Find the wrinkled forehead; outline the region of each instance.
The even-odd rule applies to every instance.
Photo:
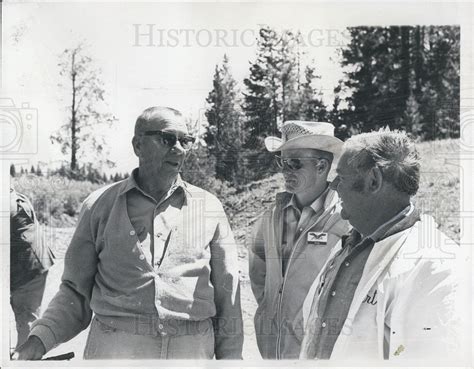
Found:
[[[146,131],[156,131],[154,130],[167,131],[177,133],[188,134],[187,126],[184,117],[180,116],[170,113],[162,112],[147,120],[141,122],[137,124],[136,129],[136,133],[140,133]]]

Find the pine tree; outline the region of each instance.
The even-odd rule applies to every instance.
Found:
[[[425,124],[426,138],[428,139],[454,137],[460,137],[460,31],[459,27],[449,26],[432,26],[425,29],[424,51],[426,71],[425,72],[425,81],[422,86],[420,109]]]
[[[228,56],[224,55],[223,61],[221,66],[216,65],[213,83],[213,88],[210,92],[206,100],[209,106],[205,114],[209,123],[204,138],[210,154],[214,156],[215,160],[215,175],[217,179],[229,181],[237,185],[241,178],[239,171],[242,169],[242,161],[244,134],[243,121],[243,117],[238,96],[237,84],[231,74]]]
[[[258,139],[266,135],[276,133],[281,119],[281,103],[279,86],[279,72],[278,41],[278,36],[276,32],[269,28],[262,28],[259,32],[257,59],[250,67],[250,77],[243,80],[247,90],[244,94],[244,101],[243,108],[246,115],[250,141],[246,145],[251,147],[255,144],[261,143]]]
[[[264,138],[270,135],[279,135],[279,129],[284,120],[298,119],[300,115],[301,100],[299,95],[300,83],[301,59],[300,46],[301,38],[299,34],[284,30],[281,34],[268,27],[262,27],[259,32],[256,60],[251,64],[249,77],[243,80],[245,87],[243,108],[246,118],[246,124],[248,135],[244,146],[247,150],[246,157],[247,178],[254,180],[261,178],[272,169],[273,155],[264,150]]]
[[[246,87],[243,108],[247,118],[247,124],[249,131],[250,144],[259,143],[258,138],[262,138],[268,135],[277,133],[280,126],[285,120],[296,119],[299,115],[299,107],[300,103],[298,93],[300,86],[301,55],[299,48],[301,39],[299,35],[287,30],[280,34],[268,27],[260,28],[258,43],[257,56],[255,62],[250,65],[250,77],[243,80]]]
[[[396,39],[386,28],[376,27],[354,27],[349,29],[351,37],[351,42],[342,52],[342,66],[347,68],[345,84],[347,88],[353,91],[352,95],[347,99],[352,118],[351,124],[357,131],[370,131],[386,125],[392,126],[393,116],[392,109],[395,101],[391,84],[386,82],[387,78],[395,79],[396,71],[392,64],[386,60],[388,56],[387,50],[388,44],[393,43],[389,46],[397,49],[399,45]],[[392,67],[392,71],[387,70],[387,64]]]
[[[32,164],[30,171],[31,174],[36,174],[36,172],[34,167]]]
[[[341,108],[341,103],[343,99],[341,95],[344,89],[344,84],[342,80],[338,80],[338,85],[333,89],[334,97],[331,111],[328,112],[328,119],[335,127],[335,136],[344,141],[350,137],[350,132],[347,124],[345,123],[346,119],[350,120],[347,109]]]
[[[11,164],[10,167],[10,175],[11,177],[15,177],[16,175],[16,169],[14,164]]]
[[[101,180],[101,176],[98,170],[95,168],[93,166],[90,162],[87,166],[86,171],[86,180],[92,183],[99,183]]]
[[[299,110],[301,101],[299,93],[300,89],[301,55],[299,44],[301,39],[299,33],[294,33],[288,30],[282,32],[280,44],[281,46],[279,60],[277,59],[279,63],[277,76],[279,76],[281,89],[281,117],[280,122],[283,123],[284,121],[298,119],[300,115],[300,111]]]
[[[36,173],[37,176],[42,176],[43,174],[41,168],[39,164],[37,164]]]
[[[404,26],[400,27],[350,27],[351,41],[342,51],[342,64],[346,69],[345,87],[352,91],[351,96],[347,98],[348,108],[345,115],[353,131],[369,131],[386,125],[421,135],[425,139],[431,139],[449,137],[459,137],[460,67],[460,31],[458,26],[421,26],[413,27]]]
[[[407,99],[405,111],[401,118],[403,123],[406,127],[406,131],[412,134],[413,137],[419,137],[423,139],[425,138],[425,132],[423,132],[423,126],[421,118],[420,109],[419,105],[414,95],[413,94]]]
[[[322,100],[322,93],[314,88],[314,83],[321,77],[315,74],[315,66],[306,66],[305,71],[305,80],[300,89],[298,99],[299,104],[298,111],[299,113],[297,118],[302,120],[317,121],[326,121],[328,118],[328,114],[327,109]]]
[[[68,177],[68,171],[64,164],[61,164],[60,168],[58,169],[57,174],[62,177]]]

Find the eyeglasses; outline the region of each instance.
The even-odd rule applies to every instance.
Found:
[[[154,136],[156,135],[160,137],[163,144],[167,146],[171,149],[175,146],[178,140],[184,150],[190,150],[196,140],[193,136],[187,135],[178,138],[175,134],[157,130],[154,131],[144,131],[143,134],[147,136]]]
[[[304,166],[303,165],[302,161],[307,160],[321,160],[321,158],[314,157],[302,158],[283,158],[280,156],[275,155],[275,161],[277,165],[281,170],[285,167],[289,168],[291,170],[295,171],[300,169]]]

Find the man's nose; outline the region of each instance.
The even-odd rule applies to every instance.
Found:
[[[175,145],[170,149],[184,153],[187,151],[183,148],[183,147],[178,139],[176,139]]]

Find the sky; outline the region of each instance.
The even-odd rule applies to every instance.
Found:
[[[325,104],[330,105],[332,101],[332,90],[343,75],[339,63],[339,49],[350,41],[344,28],[349,25],[372,24],[418,24],[420,19],[434,19],[437,24],[447,23],[442,14],[456,16],[456,7],[440,7],[441,14],[421,18],[423,7],[407,6],[401,13],[398,5],[388,5],[370,10],[357,4],[330,5],[318,3],[273,4],[269,3],[102,3],[84,2],[80,3],[6,2],[3,7],[2,99],[2,104],[16,104],[8,110],[22,119],[32,116],[33,126],[21,132],[24,144],[20,150],[30,155],[15,155],[29,164],[38,162],[55,163],[64,158],[56,145],[52,145],[48,137],[66,121],[70,97],[66,89],[57,85],[65,81],[59,75],[59,56],[63,50],[84,41],[95,66],[101,69],[109,110],[118,120],[112,129],[105,131],[111,158],[117,165],[114,171],[129,171],[138,164],[130,143],[136,117],[147,107],[157,105],[170,106],[181,110],[187,117],[204,122],[205,99],[211,89],[215,65],[221,62],[225,52],[229,57],[234,78],[241,83],[249,74],[249,62],[255,59],[256,38],[260,25],[268,25],[277,29],[301,30],[308,60],[313,59],[321,78],[319,86],[323,91]],[[18,131],[9,129],[2,139],[2,147],[13,140]]]

